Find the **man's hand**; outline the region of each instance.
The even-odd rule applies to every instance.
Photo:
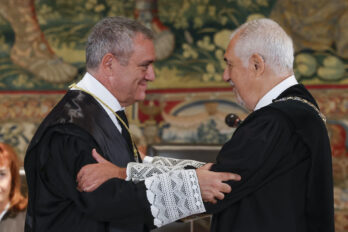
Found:
[[[198,178],[199,183],[202,197],[203,201],[208,202],[215,203],[217,202],[216,198],[220,200],[224,199],[224,193],[229,193],[232,189],[229,184],[223,183],[223,181],[235,180],[233,181],[240,181],[241,177],[236,174],[224,172],[214,172],[209,170],[213,164],[208,162],[207,164],[195,170]]]
[[[96,149],[92,149],[92,155],[98,163],[94,164],[89,164],[82,167],[77,176],[78,187],[76,188],[80,191],[91,192],[98,188],[102,184],[108,180],[112,178],[126,179],[126,168],[121,168],[104,159],[104,158],[97,153]]]

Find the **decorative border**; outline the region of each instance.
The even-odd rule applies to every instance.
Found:
[[[38,125],[64,95],[66,91],[4,91],[0,93],[0,141],[11,144],[16,150],[19,155],[23,158],[27,146]],[[208,88],[210,89],[193,89],[161,91],[148,91],[147,99],[142,103],[137,103],[132,107],[127,107],[127,113],[130,117],[130,123],[136,125],[139,129],[143,127],[145,136],[145,128],[154,126],[158,129],[163,125],[164,121],[162,116],[162,112],[169,114],[179,107],[189,102],[206,100],[214,102],[223,100],[234,101],[235,97],[230,88],[216,89]],[[327,118],[329,123],[329,133],[331,133],[333,148],[336,152],[336,156],[347,154],[345,141],[339,141],[339,137],[337,130],[348,134],[348,131],[344,128],[338,122],[348,121],[348,93],[347,89],[331,89],[311,88],[310,91],[316,99],[320,107],[321,111]],[[146,111],[146,106],[150,106]],[[337,124],[333,127],[332,123]],[[242,118],[243,115],[238,115]]]
[[[39,123],[50,111],[54,106],[62,97],[66,91],[0,91],[0,123],[9,122],[30,122]],[[216,88],[184,89],[152,90],[148,90],[147,100],[143,103],[148,104],[149,101],[153,101],[158,102],[155,104],[165,103],[164,108],[166,112],[184,101],[192,100],[213,99],[235,99],[230,87],[228,88]],[[308,86],[311,92],[316,99],[323,113],[330,119],[341,119],[348,118],[348,93],[347,88],[323,89],[319,86]],[[139,107],[138,113],[142,119],[146,121],[147,117],[141,111],[141,107]]]
[[[43,95],[44,94],[19,94],[1,94],[0,103],[0,123],[11,122],[25,122],[40,123],[47,114],[48,114],[61,98],[63,94],[51,93]]]

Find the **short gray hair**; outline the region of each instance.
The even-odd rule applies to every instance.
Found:
[[[293,72],[294,52],[292,40],[280,26],[274,20],[264,18],[262,19],[253,20],[242,25],[231,35],[231,40],[237,33],[239,36],[235,46],[234,54],[240,58],[245,66],[247,66],[250,57],[256,53],[263,57],[264,60],[274,72],[280,75],[286,75]]]
[[[87,69],[93,69],[97,68],[101,61],[104,55],[108,53],[112,53],[118,60],[122,65],[127,65],[129,59],[133,52],[133,40],[136,34],[140,33],[144,35],[147,39],[153,40],[154,36],[152,31],[140,23],[135,21],[131,19],[120,17],[108,17],[103,19],[99,22],[93,27],[87,40],[86,51],[86,65]]]

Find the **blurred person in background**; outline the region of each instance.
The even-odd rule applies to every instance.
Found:
[[[0,142],[0,232],[23,232],[26,212],[27,202],[27,198],[23,196],[20,190],[21,185],[19,171],[19,161],[17,156],[13,149],[8,145]]]

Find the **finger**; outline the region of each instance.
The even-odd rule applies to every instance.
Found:
[[[82,183],[81,181],[81,185],[79,185],[81,189],[85,192],[89,192],[92,187],[93,185],[94,187],[94,183],[91,181],[85,180],[84,179]]]
[[[225,183],[222,183],[220,187],[218,188],[220,192],[226,193],[230,193],[232,190],[231,186]]]
[[[216,192],[215,195],[216,198],[220,200],[223,200],[224,198],[224,194],[220,192]]]
[[[89,192],[95,191],[100,185],[101,184],[95,184],[94,186],[93,184],[89,190]]]
[[[95,148],[93,149],[92,150],[92,155],[93,157],[98,163],[102,163],[107,162],[96,150]]]
[[[76,182],[80,182],[81,178],[83,177],[85,168],[84,169],[85,166],[81,168],[77,175]]]
[[[97,187],[96,184],[93,184],[84,188],[84,192],[90,192],[94,191]]]
[[[231,173],[232,175],[231,180],[238,181],[242,180],[241,179],[241,176],[237,174]]]
[[[90,176],[83,175],[85,176],[82,176],[78,183],[79,188],[83,190],[84,190],[93,184],[93,183],[95,179],[96,178],[92,175],[88,175]]]
[[[226,181],[230,180],[239,181],[241,180],[241,176],[237,174],[224,172],[219,173],[220,176],[218,177],[222,180],[220,181]]]
[[[78,188],[82,190],[84,190],[85,189],[87,185],[86,184],[86,180],[85,182],[84,178],[81,178],[78,183]]]
[[[83,187],[79,182],[77,188],[80,192],[83,192]]]
[[[202,194],[202,198],[204,202],[210,202],[210,200],[214,199],[213,195],[210,193],[200,193]]]
[[[81,188],[78,186],[77,185],[77,189],[79,192],[83,192]]]
[[[80,170],[77,175],[76,181],[78,182],[82,181],[80,180],[85,177],[89,172],[91,173],[93,169],[91,168],[94,167],[95,164],[88,164],[84,166],[80,169]]]
[[[203,196],[202,194],[202,198],[204,202],[209,202],[215,204],[217,201],[216,200],[213,192],[209,192],[211,193],[207,193]]]

